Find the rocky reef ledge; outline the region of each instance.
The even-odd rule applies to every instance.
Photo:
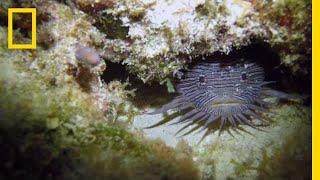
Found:
[[[268,179],[309,178],[311,169],[311,109],[310,105],[311,61],[311,0],[276,0],[272,1],[240,0],[130,0],[126,1],[106,0],[9,0],[0,2],[0,150],[1,154],[0,179],[179,179]],[[145,113],[164,104],[173,99],[176,83],[189,67],[208,58],[223,60],[232,57],[235,62],[247,56],[258,62],[265,68],[268,79],[277,81],[275,87],[287,92],[303,96],[304,102],[280,101],[276,98],[269,99],[275,103],[268,115],[272,123],[262,132],[243,126],[244,132],[218,135],[212,133],[202,144],[197,144],[201,133],[180,137],[173,135],[179,126],[162,126],[151,129],[143,129],[160,120],[169,114],[149,116]],[[8,7],[37,7],[37,50],[8,50],[7,45],[7,11]],[[31,40],[30,21],[22,15],[15,15],[14,20],[14,42],[27,42]]]

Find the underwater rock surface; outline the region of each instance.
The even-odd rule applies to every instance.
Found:
[[[193,158],[200,168],[202,179],[216,179],[239,178],[239,177],[251,179],[267,178],[274,178],[285,179],[298,177],[303,178],[310,173],[311,147],[311,123],[310,108],[293,105],[275,105],[271,110],[270,118],[274,121],[271,125],[262,128],[264,131],[257,130],[245,125],[239,125],[243,130],[238,132],[231,130],[231,134],[225,132],[220,135],[218,131],[209,135],[199,144],[200,141],[205,132],[194,133],[184,136],[179,136],[175,135],[178,130],[184,126],[183,124],[169,125],[164,125],[149,129],[144,130],[146,136],[155,139],[160,138],[172,147],[178,147],[179,143],[185,143],[193,152]],[[154,124],[162,118],[161,115],[142,115],[135,118],[134,127],[144,128]],[[195,125],[187,128],[187,131],[192,129]],[[178,121],[177,117],[174,121]]]
[[[258,44],[262,45],[262,50],[255,52],[270,51],[275,54],[264,59],[255,58],[251,59],[263,66],[269,66],[266,75],[280,82],[274,87],[284,91],[310,97],[308,87],[298,83],[303,82],[309,83],[311,79],[311,1],[297,0],[256,1],[240,0],[130,0],[126,1],[104,0],[37,0],[33,1],[9,0],[0,2],[0,157],[0,179],[175,179],[283,179],[294,178],[309,179],[311,169],[311,110],[309,102],[298,102],[284,101],[274,98],[267,99],[274,104],[267,115],[272,122],[261,131],[240,125],[243,131],[229,133],[225,131],[218,137],[218,132],[209,135],[202,143],[198,144],[203,132],[190,134],[182,137],[174,135],[181,125],[163,126],[150,129],[145,128],[168,116],[176,121],[174,112],[160,115],[146,115],[151,111],[173,99],[175,88],[183,72],[208,57],[229,56],[240,49],[240,56],[252,53],[241,49]],[[7,11],[8,7],[37,7],[37,50],[8,50],[7,45]],[[29,22],[23,15],[14,19],[14,42],[28,42],[31,38]],[[279,74],[272,74],[274,69],[279,70]],[[292,87],[299,87],[300,91]]]

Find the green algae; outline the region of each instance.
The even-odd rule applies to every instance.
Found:
[[[146,13],[145,9],[141,8],[142,9],[136,9],[130,12],[129,17],[132,21],[139,21],[144,17]]]
[[[170,93],[174,93],[175,91],[174,85],[173,85],[172,81],[168,78],[167,78],[163,81],[159,83],[161,84],[165,84],[167,88],[167,91]]]
[[[39,25],[40,33],[46,31],[51,35],[55,43],[46,48],[33,51],[7,51],[5,27],[0,27],[0,67],[5,70],[0,72],[0,115],[3,120],[0,132],[0,142],[5,145],[4,153],[9,155],[3,162],[0,168],[4,170],[0,174],[0,178],[10,176],[16,178],[42,179],[46,176],[53,179],[77,179],[81,178],[106,179],[198,179],[218,179],[223,176],[232,179],[239,177],[246,178],[277,178],[302,177],[304,172],[299,170],[309,166],[310,158],[308,154],[310,150],[310,144],[305,143],[310,137],[309,110],[303,106],[285,105],[278,108],[279,114],[272,118],[276,121],[269,128],[275,128],[266,139],[272,139],[265,146],[262,142],[262,135],[258,134],[257,140],[250,137],[244,136],[267,150],[260,151],[255,149],[249,152],[252,157],[240,158],[241,154],[237,153],[236,141],[246,143],[243,139],[231,140],[227,138],[226,144],[214,144],[198,154],[179,152],[167,147],[160,140],[148,141],[134,133],[129,133],[130,123],[139,112],[126,98],[135,95],[134,91],[127,88],[128,84],[117,81],[110,82],[105,87],[108,93],[99,91],[99,95],[109,94],[103,111],[96,106],[97,99],[91,89],[101,85],[97,78],[101,72],[90,69],[87,74],[94,78],[87,80],[82,76],[74,76],[75,72],[80,68],[72,59],[70,48],[72,43],[77,42],[92,45],[100,49],[105,36],[109,39],[126,39],[128,34],[128,27],[124,27],[122,22],[109,13],[97,18],[97,29],[93,27],[89,16],[74,12],[67,6],[54,3],[54,8],[49,8],[53,18],[47,23]],[[169,52],[165,50],[159,56],[142,59],[137,55],[127,61],[127,69],[146,83],[156,81],[165,84],[168,92],[173,92],[172,74],[183,68],[186,63],[180,60],[164,61],[164,54]],[[301,32],[305,22],[306,14],[297,13],[292,24],[284,23],[282,27],[283,37],[279,35],[274,35],[270,42],[280,53],[285,64],[291,64],[295,69],[300,70],[300,64],[301,54],[295,54],[296,50],[302,47],[307,40]],[[207,6],[197,6],[198,15],[213,18],[228,12],[226,7],[211,9]],[[290,1],[280,1],[285,3],[273,7],[281,10],[279,14],[271,13],[262,18],[280,23],[287,12],[287,6]],[[133,22],[138,23],[146,16],[146,10],[128,11]],[[174,47],[174,32],[169,27],[160,30],[165,36],[170,48]],[[303,12],[301,1],[293,1],[288,8],[295,12]],[[178,35],[187,41],[188,37],[184,31],[186,24],[180,24]],[[210,45],[203,41],[194,43],[197,48],[207,49]],[[216,29],[223,35],[228,28],[217,25]],[[245,16],[237,20],[239,26],[245,26]],[[90,90],[86,91],[76,79],[81,79]],[[69,24],[74,24],[69,32],[62,28]],[[283,46],[290,47],[288,51],[281,51]],[[280,144],[273,139],[281,139]],[[132,55],[140,51],[131,51]],[[194,156],[197,161],[196,165],[193,161]],[[124,119],[125,123],[118,123]],[[66,40],[61,42],[61,37]],[[200,175],[198,169],[202,170]]]
[[[268,179],[276,177],[283,179],[299,178],[304,179],[309,179],[311,174],[311,124],[310,109],[304,109],[298,106],[292,106],[283,108],[281,114],[277,117],[288,123],[294,123],[294,121],[298,121],[300,124],[295,127],[295,132],[289,135],[286,140],[280,147],[276,147],[272,153],[265,151],[267,150],[262,151],[262,160],[256,168],[258,173],[258,178]]]
[[[225,5],[223,4],[222,4],[218,6],[215,4],[218,2],[210,1],[206,0],[203,4],[198,5],[196,8],[196,12],[201,16],[206,16],[213,19],[217,17],[218,15],[222,16],[220,15],[224,16],[228,14],[228,11]]]
[[[49,3],[47,4],[58,8],[49,8],[59,13],[53,15],[62,17],[55,19],[59,22],[41,25],[37,28],[51,33],[57,46],[49,46],[45,49],[39,48],[35,50],[8,50],[6,42],[7,33],[6,28],[0,27],[2,41],[0,45],[0,68],[4,70],[0,72],[0,102],[1,126],[0,130],[1,152],[8,155],[2,162],[0,178],[47,179],[84,179],[88,178],[101,179],[158,179],[162,178],[173,179],[198,179],[198,170],[190,157],[186,156],[182,158],[173,149],[169,148],[159,141],[155,142],[147,140],[133,133],[129,132],[127,123],[136,115],[137,110],[125,99],[133,95],[133,91],[125,89],[129,84],[113,81],[106,85],[106,94],[104,90],[98,95],[108,97],[108,104],[103,104],[106,111],[101,111],[96,104],[96,99],[91,91],[84,91],[76,79],[85,77],[74,76],[72,69],[79,70],[78,64],[72,64],[72,56],[68,56],[70,62],[62,62],[68,52],[69,44],[62,44],[61,39],[55,35],[61,24],[72,24],[76,15],[65,16],[67,7]],[[74,41],[74,39],[91,44],[99,44],[99,35],[84,17],[78,24],[82,25],[64,32],[64,40]],[[99,80],[99,72],[90,69],[88,73],[93,77],[89,82],[95,87],[100,87]],[[84,40],[87,31],[92,32],[89,36],[90,40]],[[118,122],[124,118],[126,123]]]
[[[31,71],[25,71],[24,67],[16,68],[16,61],[11,57],[7,55],[6,60],[2,59],[0,65],[5,70],[0,73],[0,85],[1,132],[1,138],[6,147],[5,151],[9,151],[10,156],[4,162],[8,166],[2,167],[3,177],[19,178],[20,177],[38,179],[51,177],[55,179],[77,179],[85,177],[93,177],[97,179],[111,178],[132,179],[142,179],[166,177],[170,179],[197,179],[197,170],[189,157],[177,158],[174,150],[166,147],[162,142],[149,142],[128,132],[125,127],[106,121],[105,117],[99,112],[88,98],[78,98],[85,95],[75,86],[60,88],[51,87],[43,81],[42,77]],[[187,169],[190,173],[182,173]],[[158,169],[153,172],[152,168]],[[61,172],[56,175],[55,171]]]
[[[264,128],[265,132],[257,131],[246,128],[247,133],[234,134],[233,137],[226,135],[216,139],[212,144],[206,146],[204,150],[199,149],[196,153],[197,160],[203,177],[214,177],[217,179],[222,179],[226,178],[233,179],[241,178],[252,179],[288,179],[296,177],[303,178],[308,178],[311,170],[310,164],[311,160],[311,123],[310,108],[299,105],[282,105],[274,108],[272,112],[275,115],[270,115],[271,122],[269,126]],[[214,171],[211,171],[212,167],[214,167]],[[215,161],[208,161],[211,159]]]
[[[101,13],[100,15],[96,17],[96,21],[95,25],[101,32],[105,33],[107,38],[114,39],[125,39],[127,35],[129,30],[128,27],[124,26],[121,20],[119,19],[118,19],[110,14],[105,13]]]
[[[260,14],[262,21],[266,23],[270,28],[272,32],[272,35],[269,41],[274,50],[276,50],[279,54],[283,64],[291,68],[292,73],[297,75],[308,74],[308,67],[311,63],[311,0],[279,0],[272,2],[265,1],[257,2],[255,6],[257,10]]]

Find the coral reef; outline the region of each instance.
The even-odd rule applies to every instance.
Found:
[[[107,68],[103,61],[94,66],[87,66],[76,59],[76,42],[98,50],[104,36],[93,26],[85,14],[53,1],[36,4],[37,8],[49,12],[50,20],[38,25],[38,36],[42,33],[50,34],[50,36],[43,35],[41,42],[45,42],[45,47],[40,43],[36,50],[8,50],[6,42],[7,28],[0,26],[1,39],[6,39],[0,42],[0,68],[4,70],[0,74],[0,80],[1,148],[3,164],[1,168],[1,178],[6,179],[18,178],[37,179],[49,178],[54,179],[84,179],[88,178],[103,179],[123,178],[128,179],[199,179],[198,170],[190,156],[183,155],[168,147],[161,142],[147,140],[142,137],[129,132],[128,125],[133,117],[138,112],[128,100],[134,91],[127,88],[128,84],[117,81],[113,81],[106,84],[100,79],[101,73]],[[16,33],[21,34],[24,30],[16,29]]]
[[[203,144],[196,145],[198,135],[179,138],[173,137],[170,127],[175,132],[179,126],[162,127],[165,129],[142,130],[137,124],[148,125],[160,120],[160,116],[148,116],[144,113],[153,103],[157,105],[166,103],[173,96],[156,86],[150,88],[149,84],[161,84],[166,86],[168,92],[174,92],[175,80],[180,78],[183,70],[207,57],[213,57],[217,54],[229,54],[254,42],[264,42],[279,55],[280,63],[273,66],[279,66],[281,70],[289,69],[288,76],[308,80],[310,74],[311,52],[311,40],[310,1],[292,0],[259,1],[253,0],[134,0],[120,1],[110,0],[9,0],[0,2],[0,124],[1,179],[163,179],[236,179],[240,177],[247,179],[263,179],[299,177],[308,178],[310,166],[310,108],[294,102],[280,102],[270,99],[278,103],[272,109],[276,115],[269,115],[272,122],[263,132],[244,127],[245,132],[231,136],[227,133],[211,134]],[[8,7],[37,7],[37,50],[7,50],[7,11]],[[28,16],[14,16],[14,42],[30,42],[30,30]],[[112,73],[118,71],[111,63],[118,64],[125,68],[131,77],[126,80],[111,78],[106,81],[105,77],[114,77]],[[148,93],[154,94],[150,100]]]
[[[176,131],[183,127],[183,124],[162,126],[144,131],[147,137],[152,138],[160,138],[173,147],[179,147],[182,140],[192,151],[191,155],[200,169],[201,173],[201,179],[237,179],[240,177],[244,179],[288,179],[298,177],[302,179],[310,177],[311,173],[311,117],[310,108],[303,105],[276,103],[266,115],[271,122],[269,126],[261,127],[262,131],[254,129],[245,125],[241,125],[238,130],[230,130],[230,134],[224,131],[219,137],[219,131],[209,135],[199,144],[198,144],[205,132],[199,132],[183,136],[175,136]],[[142,115],[137,117],[133,124],[137,127],[147,127],[159,121],[162,117],[158,115],[153,116],[147,115]],[[197,125],[186,128],[187,132]],[[168,114],[163,117],[168,118],[172,114]],[[174,120],[178,121],[178,118]]]
[[[126,40],[111,40],[107,39],[105,43],[105,57],[114,62],[120,62],[127,65],[129,71],[139,76],[144,82],[155,81],[163,81],[165,78],[175,76],[178,70],[182,69],[188,62],[193,61],[193,58],[198,56],[212,53],[218,51],[228,53],[233,49],[247,45],[252,37],[263,37],[267,34],[261,23],[259,23],[258,14],[253,11],[251,4],[244,1],[236,1],[229,0],[225,1],[122,1],[116,2],[112,8],[105,10],[110,14],[118,18],[122,21],[123,25],[129,28]],[[165,14],[160,17],[159,14]]]
[[[262,40],[268,42],[281,56],[282,64],[290,68],[293,74],[308,74],[308,67],[311,57],[311,2],[299,0],[255,1],[232,0],[166,1],[146,1],[142,0],[126,1],[103,0],[99,1],[87,0],[76,0],[74,1],[65,1],[74,11],[78,8],[89,15],[93,23],[106,36],[97,38],[96,42],[99,47],[103,47],[103,56],[110,61],[124,64],[130,72],[145,82],[150,82],[154,81],[161,82],[169,78],[176,77],[180,69],[184,69],[188,63],[197,60],[199,56],[220,52],[228,54],[232,50],[246,46],[253,40]],[[46,9],[40,6],[46,4],[42,1],[26,2],[17,1],[10,6],[37,6],[39,10]],[[42,19],[46,19],[45,10],[40,12]],[[10,3],[3,3],[2,7],[9,7]],[[62,15],[68,17],[68,12],[63,13],[61,9]],[[165,15],[159,17],[160,13]],[[83,28],[84,33],[86,28]]]
[[[282,64],[290,69],[293,74],[302,75],[308,75],[311,56],[311,1],[291,0],[263,1],[235,1],[231,0],[217,1],[207,1],[122,1],[114,3],[112,7],[106,9],[108,16],[112,15],[119,22],[122,27],[127,27],[128,31],[125,40],[123,34],[120,38],[113,40],[107,39],[105,43],[105,53],[106,58],[114,62],[120,62],[126,65],[130,72],[137,75],[145,82],[154,81],[163,81],[165,78],[175,76],[179,70],[185,68],[186,64],[197,59],[196,57],[217,52],[228,53],[233,50],[248,45],[253,40],[261,40],[269,43],[280,55]],[[163,16],[159,16],[160,13],[166,14]]]
[[[200,148],[196,153],[197,160],[200,164],[202,174],[214,176],[218,179],[222,179],[229,178],[233,179],[239,177],[250,179],[282,179],[299,178],[303,179],[310,176],[311,166],[311,136],[310,132],[311,128],[311,124],[310,109],[304,107],[292,105],[286,105],[274,108],[275,115],[272,118],[274,121],[271,126],[265,128],[266,133],[257,133],[246,128],[250,134],[242,133],[233,137],[226,135],[216,139],[212,145]],[[210,166],[215,166],[215,172],[211,172]]]
[[[300,0],[278,0],[274,1],[254,1],[253,4],[255,8],[259,13],[262,21],[269,29],[270,34],[271,32],[271,38],[267,40],[270,43],[274,50],[278,52],[281,58],[283,65],[288,66],[293,74],[302,75],[306,75],[310,73],[311,55],[311,1],[309,0],[304,1]]]
[[[59,179],[85,179],[89,178],[102,179],[108,178],[145,179],[159,179],[165,177],[172,179],[197,179],[198,175],[196,168],[189,156],[178,157],[174,151],[160,142],[148,142],[141,138],[136,137],[126,131],[124,127],[105,121],[104,116],[93,107],[89,97],[76,88],[50,88],[38,75],[17,68],[13,66],[14,59],[7,57],[7,63],[1,62],[0,67],[6,70],[1,72],[0,83],[5,85],[0,87],[1,99],[1,131],[1,150],[2,154],[1,177],[5,179],[9,178],[40,179],[46,178]],[[186,169],[190,174],[185,174]]]
[[[161,142],[153,142],[147,141],[141,137],[135,136],[128,132],[125,127],[109,120],[95,104],[93,98],[72,82],[58,85],[39,72],[29,67],[28,61],[32,61],[29,52],[22,51],[18,53],[6,52],[1,58],[0,68],[4,70],[0,74],[0,85],[1,143],[1,152],[7,156],[1,156],[3,164],[1,166],[1,178],[14,178],[41,179],[45,178],[60,179],[85,179],[89,178],[102,179],[118,178],[135,179],[159,179],[163,178],[174,179],[198,179],[198,171],[189,156],[181,156],[172,149],[167,147]],[[109,84],[108,90],[121,87],[114,82]],[[55,59],[51,59],[53,64]],[[125,91],[120,94],[125,95]]]

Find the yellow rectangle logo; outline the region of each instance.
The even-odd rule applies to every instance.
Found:
[[[36,49],[36,8],[9,8],[8,11],[8,48],[11,49]],[[32,37],[31,44],[13,44],[13,13],[31,13],[32,15]]]

